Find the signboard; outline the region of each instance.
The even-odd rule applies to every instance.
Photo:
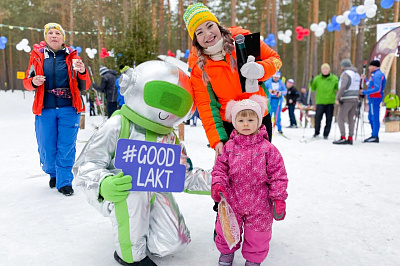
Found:
[[[389,23],[381,24],[377,24],[377,42],[387,33],[395,28],[400,27],[400,22],[395,22],[397,23]]]
[[[388,32],[377,42],[372,51],[370,56],[369,61],[376,60],[380,61],[380,69],[386,77],[388,77],[392,64],[394,58],[398,53],[398,47],[400,43],[400,27],[398,27],[393,29]]]
[[[25,77],[25,72],[17,71],[17,79],[24,79]]]
[[[181,147],[177,145],[144,141],[125,139],[118,139],[115,160],[115,167],[121,169],[125,175],[132,175],[132,191],[176,192],[182,192],[184,189],[186,167],[180,164]]]

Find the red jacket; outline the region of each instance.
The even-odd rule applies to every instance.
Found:
[[[35,115],[41,115],[43,107],[43,101],[45,90],[45,86],[44,82],[40,87],[34,88],[32,82],[32,78],[36,75],[44,75],[43,68],[44,60],[44,56],[43,49],[38,50],[33,50],[30,55],[29,67],[26,73],[26,77],[24,78],[23,82],[25,89],[31,91],[36,89],[35,99],[34,100],[32,110]],[[91,84],[89,75],[87,71],[83,74],[72,70],[72,59],[81,59],[77,54],[76,50],[72,50],[72,49],[66,46],[70,53],[66,55],[66,62],[68,67],[69,83],[72,96],[72,105],[77,111],[79,113],[85,110],[84,105],[81,98],[80,90],[88,90]]]
[[[219,141],[227,141],[229,137],[226,132],[223,126],[222,120],[226,121],[225,114],[226,104],[231,100],[237,100],[248,99],[251,95],[256,94],[267,97],[263,89],[259,85],[259,91],[255,93],[243,93],[241,87],[238,72],[237,70],[232,71],[230,65],[230,56],[226,54],[226,60],[216,61],[208,59],[204,68],[210,78],[209,84],[204,84],[202,77],[202,72],[196,63],[198,59],[195,48],[193,47],[188,59],[189,69],[191,69],[191,76],[190,78],[194,95],[194,101],[200,115],[210,146],[214,148]],[[261,41],[260,45],[261,51],[261,61],[256,62],[264,67],[265,75],[258,81],[264,81],[268,79],[279,70],[282,64],[279,56],[276,52]],[[234,39],[238,34],[247,35],[251,32],[238,27],[231,27],[230,30]],[[231,55],[236,59],[236,53],[234,50]]]

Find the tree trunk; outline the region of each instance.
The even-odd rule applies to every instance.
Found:
[[[123,25],[124,29],[127,29],[128,25],[129,17],[129,11],[128,4],[127,0],[123,0],[122,6],[123,10]]]
[[[360,24],[359,24],[357,37],[356,46],[357,46],[356,53],[356,58],[354,63],[360,73],[362,73],[363,69],[363,61],[364,41],[364,27],[365,23],[364,20],[361,20]]]
[[[396,89],[396,85],[397,67],[397,57],[394,57],[392,65],[391,74],[391,85],[390,89]],[[395,8],[394,17],[394,22],[398,22],[399,20],[399,6],[400,4],[397,0],[395,3],[394,10]]]
[[[157,36],[157,5],[156,0],[152,0],[151,5],[152,3],[152,27],[153,39],[155,40]]]
[[[318,40],[314,33],[313,35],[312,33],[311,51],[312,53],[312,65],[311,63],[312,69],[310,72],[311,72],[313,76],[316,76],[318,73]],[[319,24],[319,0],[313,0],[313,23]]]
[[[311,39],[312,37],[310,33],[310,35],[305,38],[307,38],[307,42],[306,46],[305,55],[304,65],[303,72],[303,80],[302,82],[303,86],[307,87],[308,89],[308,82],[311,77],[310,76],[309,65],[310,67],[310,51]],[[311,21],[311,14],[312,10],[311,7],[309,7],[307,25],[310,25]]]
[[[277,15],[276,0],[274,0],[272,1],[271,16],[271,33],[275,35],[276,42],[276,46],[273,48],[278,54],[278,46],[277,33],[278,29],[277,20]]]
[[[333,73],[337,75],[340,71],[340,62],[344,59],[350,59],[351,57],[351,27],[343,24],[339,33],[339,44],[337,56],[338,57],[338,61],[333,67]],[[343,14],[346,10],[350,10],[350,9],[352,5],[352,0],[342,0],[342,4],[340,5],[339,14]]]
[[[246,11],[246,29],[249,29],[249,4],[250,6],[249,0],[247,0]]]
[[[168,20],[168,34],[167,32],[168,38],[168,48],[171,47],[171,29],[172,31],[171,26],[171,9],[170,0],[167,0],[168,8],[168,16],[167,14]]]
[[[69,38],[69,42],[71,47],[73,45],[74,31],[74,19],[73,15],[74,13],[73,6],[74,0],[70,0],[70,7],[69,14],[70,12],[69,21],[70,19],[69,23],[69,27],[71,32],[71,34]]]
[[[180,44],[178,44],[178,46],[183,47],[185,47],[185,36],[186,38],[185,31],[185,25],[182,24],[183,12],[184,14],[183,5],[183,0],[179,0],[179,8],[178,19],[178,23],[179,27],[178,27],[180,34]]]
[[[298,6],[298,0],[293,0],[294,17],[293,34],[292,38],[293,46],[293,61],[292,70],[293,78],[296,84],[300,84],[297,81],[297,73],[298,55],[298,42],[299,41],[295,40],[295,30],[298,25],[298,10],[297,12]]]
[[[99,34],[103,31],[102,26],[103,20],[103,16],[101,10],[102,12],[102,0],[98,0],[97,3],[97,28],[98,32],[97,36],[98,40],[98,53],[99,59],[101,59],[100,54],[101,54],[100,51],[103,46],[102,34]]]
[[[265,25],[266,15],[266,9],[267,1],[263,1],[262,3],[261,14],[260,32],[260,35],[264,37],[265,39],[266,35]],[[294,0],[296,1],[298,0]]]
[[[159,20],[159,24],[160,32],[159,36],[160,40],[159,47],[159,54],[164,54],[165,49],[164,36],[164,31],[165,33],[164,26],[164,0],[159,0],[159,16],[158,14]]]
[[[236,0],[231,0],[231,26],[236,26]]]

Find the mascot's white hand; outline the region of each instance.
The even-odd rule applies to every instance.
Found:
[[[247,93],[253,93],[258,91],[259,90],[258,81],[257,79],[246,79],[245,85],[245,89]]]
[[[247,63],[242,66],[240,70],[241,73],[243,77],[244,77],[247,79],[259,79],[263,77],[265,73],[263,66],[255,62],[255,60],[254,56],[250,56],[252,55],[248,56]]]

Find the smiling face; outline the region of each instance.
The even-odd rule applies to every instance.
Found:
[[[198,26],[194,33],[199,44],[199,45],[205,49],[209,47],[214,46],[217,42],[221,40],[222,36],[217,23],[211,21],[207,21]]]
[[[50,48],[55,51],[60,50],[64,42],[63,39],[63,37],[62,32],[56,29],[50,29],[47,33],[46,37],[46,41]]]
[[[236,115],[235,122],[235,128],[240,134],[245,135],[251,135],[256,133],[258,128],[258,119],[257,115],[254,111],[250,110],[244,110],[240,112]]]

